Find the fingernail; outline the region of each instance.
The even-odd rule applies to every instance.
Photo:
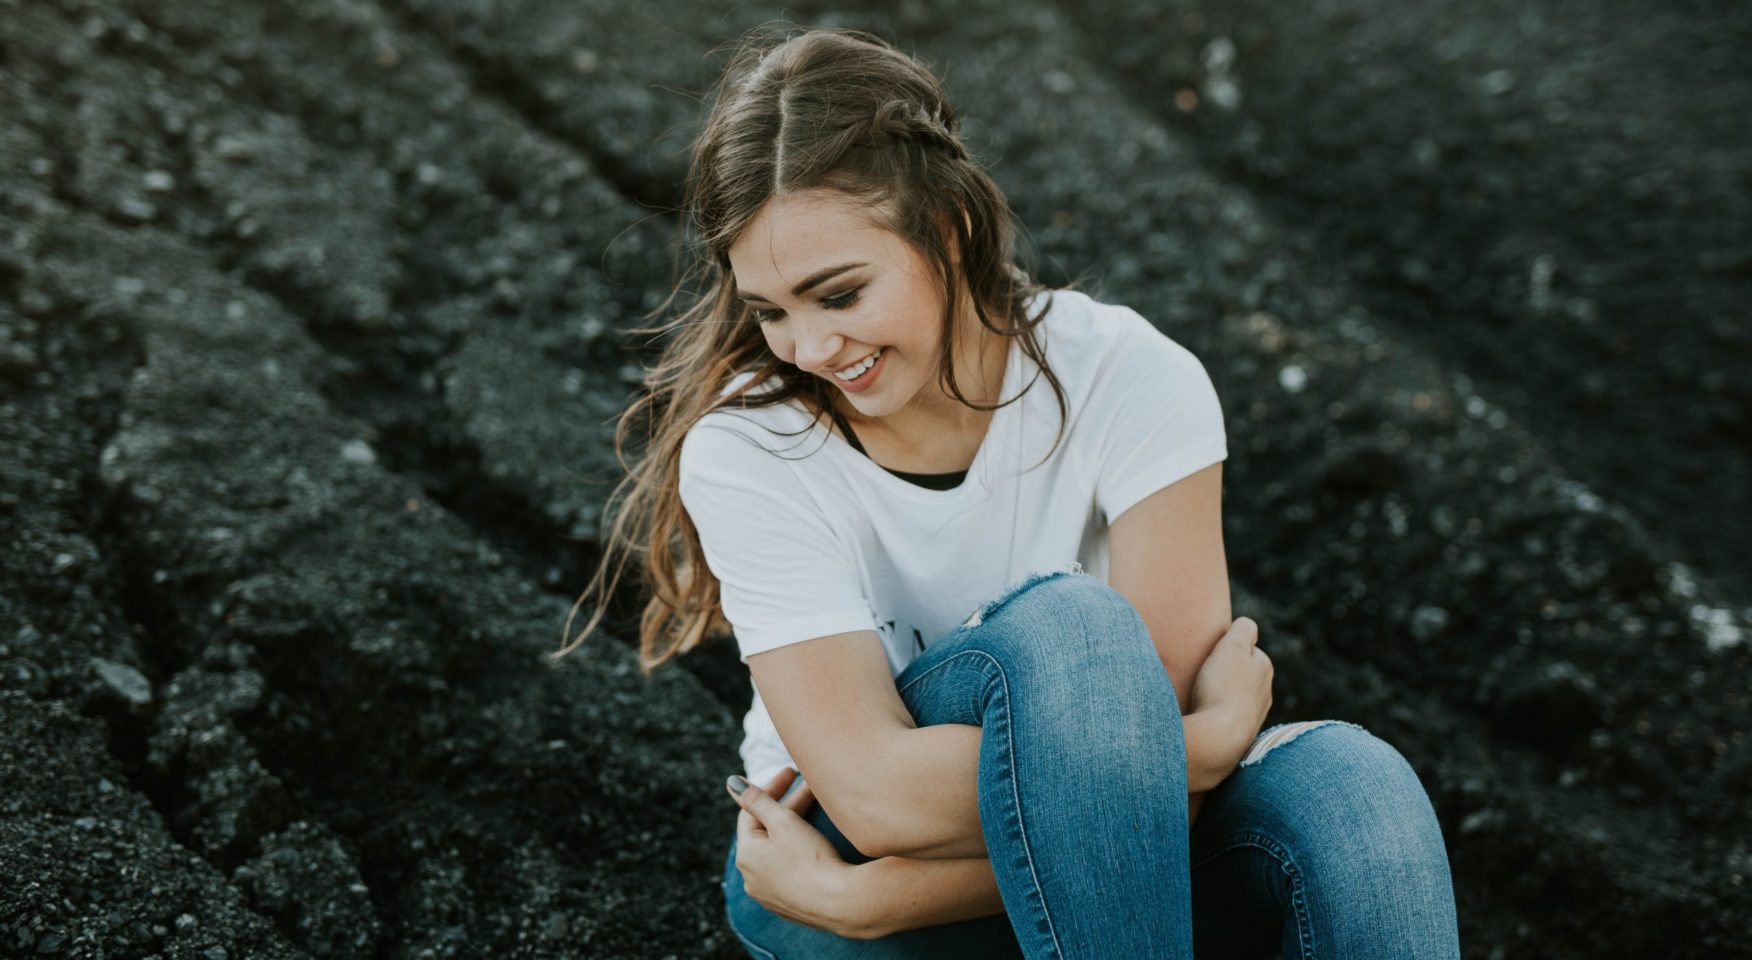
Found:
[[[728,779],[727,784],[732,793],[739,796],[747,789],[748,783],[741,775],[731,775]]]

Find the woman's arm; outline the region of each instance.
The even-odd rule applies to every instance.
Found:
[[[1182,724],[1187,756],[1187,787],[1189,795],[1198,796],[1215,788],[1235,770],[1257,729],[1249,731],[1234,711],[1214,707],[1198,710],[1183,717]]]
[[[1137,609],[1171,683],[1180,708],[1188,765],[1186,773],[1188,795],[1211,790],[1233,771],[1258,728],[1238,729],[1265,714],[1270,698],[1251,682],[1258,670],[1244,670],[1235,689],[1217,683],[1212,714],[1191,692],[1214,648],[1241,623],[1233,617],[1220,514],[1222,466],[1220,461],[1162,487],[1125,509],[1111,523],[1109,585]],[[883,753],[882,796],[871,800],[868,832],[858,847],[869,855],[945,859],[985,856],[986,851],[978,829],[977,785],[979,728],[969,725],[940,725],[894,731]]]
[[[979,820],[977,785],[981,728],[972,725],[946,724],[907,729],[896,736],[906,762],[890,765],[894,772],[886,785],[890,808],[884,811],[884,843],[879,850],[864,849],[870,855],[928,860],[984,858],[986,852]],[[1234,711],[1215,707],[1183,716],[1182,723],[1187,759],[1187,790],[1193,796],[1214,788],[1233,772],[1256,730],[1241,730]]]
[[[875,939],[905,930],[1004,913],[991,861],[985,857],[933,859],[887,856],[853,866],[844,875],[847,883],[839,893],[837,910],[844,918],[842,935],[863,939]],[[1189,730],[1189,776],[1193,769],[1214,770],[1221,765],[1196,763],[1191,729],[1207,729],[1212,737],[1221,734],[1195,724]],[[1206,796],[1202,790],[1188,795],[1188,828],[1195,822]],[[1234,769],[1235,760],[1228,760],[1228,770],[1203,789],[1214,785]]]
[[[848,914],[847,935],[859,939],[874,939],[910,929],[1000,914],[1005,911],[990,860],[986,857],[924,860],[890,856],[850,867],[841,908]]]

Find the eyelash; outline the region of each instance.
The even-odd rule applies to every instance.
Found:
[[[859,294],[862,286],[831,298],[826,298],[821,301],[822,305],[828,309],[840,310],[848,308],[856,304],[860,298]],[[779,317],[771,315],[782,311],[757,309],[753,311],[753,318],[760,324],[775,322]]]

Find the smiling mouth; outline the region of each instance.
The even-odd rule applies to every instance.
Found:
[[[832,372],[830,376],[843,383],[855,382],[871,369],[880,358],[886,348],[880,348],[853,364],[839,371]],[[848,376],[848,371],[856,371],[856,373]]]

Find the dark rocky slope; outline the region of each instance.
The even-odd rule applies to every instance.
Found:
[[[1257,618],[1279,669],[1276,717],[1351,718],[1398,745],[1424,778],[1449,837],[1468,956],[1748,956],[1752,766],[1747,653],[1745,364],[1746,134],[1718,119],[1752,97],[1713,57],[1746,32],[1743,14],[1647,6],[1521,16],[1505,46],[1491,10],[1322,8],[1309,28],[1272,9],[1065,12],[1050,5],[905,6],[892,15],[655,3],[239,2],[209,6],[65,1],[7,5],[0,19],[0,241],[0,513],[10,537],[0,568],[0,956],[734,956],[716,885],[734,813],[718,784],[733,769],[747,679],[726,642],[642,680],[624,621],[556,669],[542,661],[594,559],[602,500],[616,476],[609,429],[639,376],[639,344],[617,334],[662,294],[683,156],[722,39],[770,16],[875,27],[945,68],[973,141],[1030,225],[1047,280],[1082,274],[1098,296],[1135,306],[1206,360],[1229,414],[1227,526],[1237,611]],[[1564,145],[1516,131],[1528,63],[1575,83]],[[1641,168],[1644,199],[1616,209],[1594,169]],[[1494,55],[1488,100],[1459,83]],[[1694,61],[1697,103],[1669,109]],[[1646,59],[1652,91],[1614,79]],[[1668,43],[1613,39],[1614,23]],[[1520,109],[1550,109],[1542,86]]]

